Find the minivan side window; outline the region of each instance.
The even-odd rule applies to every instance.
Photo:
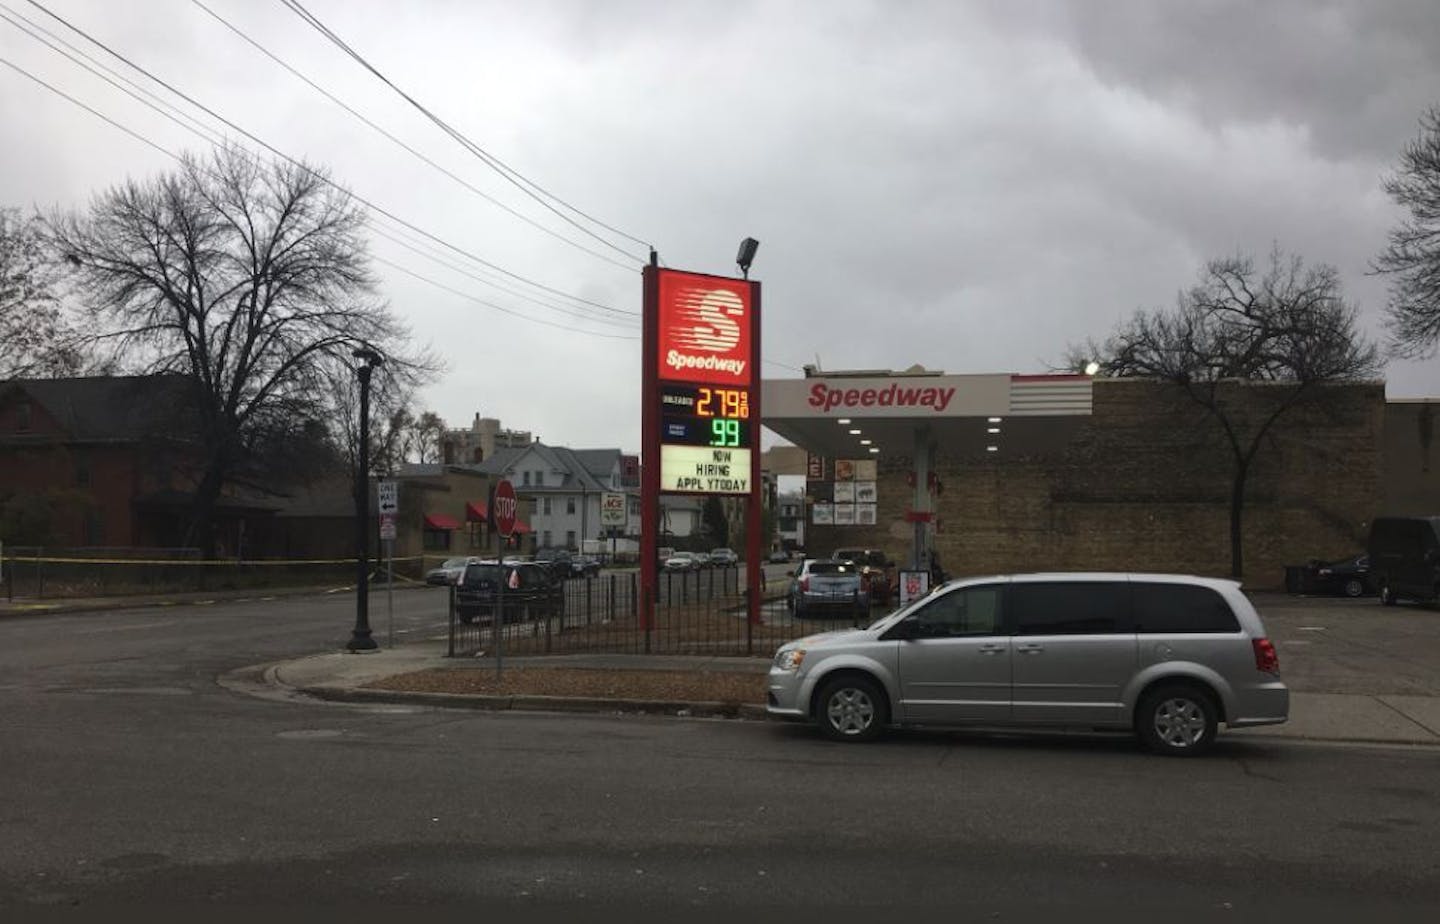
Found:
[[[1000,630],[1000,616],[1003,584],[991,584],[964,588],[946,593],[932,600],[908,618],[917,623],[917,636],[922,638],[983,636],[996,635]]]
[[[1170,634],[1179,633],[1232,633],[1240,630],[1237,618],[1224,598],[1212,588],[1186,584],[1150,583],[1132,583],[1132,598],[1136,631],[1140,633]]]
[[[1085,582],[1035,581],[1011,584],[1009,603],[1015,635],[1111,634],[1130,631],[1130,615],[1129,588],[1126,582],[1093,581]]]

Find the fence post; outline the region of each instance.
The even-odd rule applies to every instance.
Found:
[[[456,586],[452,583],[448,586],[448,646],[447,657],[455,657],[456,616],[455,609]]]
[[[750,611],[749,602],[750,589],[747,586],[742,592],[742,599],[745,604],[745,609],[746,617],[744,621],[746,626],[746,652],[747,656],[753,655],[753,623],[749,616]]]
[[[592,581],[587,577],[583,578],[585,587],[585,624],[590,626],[592,619]]]
[[[609,575],[608,586],[608,604],[607,608],[608,620],[613,623],[616,619],[616,576],[613,572]]]

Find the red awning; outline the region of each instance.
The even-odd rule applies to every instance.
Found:
[[[456,530],[460,528],[461,524],[453,518],[444,514],[435,513],[424,515],[424,523],[426,528],[440,530]]]
[[[533,533],[533,529],[526,523],[517,519],[514,527],[513,532],[517,534]]]
[[[484,501],[472,501],[466,503],[466,519],[470,522],[487,522],[487,507]]]

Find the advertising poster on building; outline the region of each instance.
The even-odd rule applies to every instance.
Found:
[[[855,505],[852,503],[836,503],[834,507],[834,521],[835,525],[853,525],[855,522]]]
[[[872,504],[877,502],[877,486],[875,481],[858,481],[854,483],[854,500],[858,503],[870,503]]]
[[[814,481],[825,481],[825,460],[823,456],[811,453],[807,455],[807,480]]]
[[[853,481],[855,477],[854,460],[835,460],[835,481],[839,482],[846,481]]]
[[[861,459],[852,462],[854,480],[873,482],[878,479],[878,462],[874,459]]]
[[[816,502],[812,508],[812,522],[816,525],[834,525],[834,505],[827,502]]]
[[[877,521],[877,506],[873,503],[856,504],[856,525],[874,525]]]
[[[854,482],[835,482],[833,490],[833,498],[836,503],[853,503],[856,499]]]

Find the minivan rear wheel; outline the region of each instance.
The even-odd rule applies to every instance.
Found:
[[[1211,696],[1204,690],[1189,684],[1165,684],[1151,690],[1143,697],[1136,714],[1136,732],[1141,741],[1153,752],[1168,756],[1186,757],[1197,756],[1210,748],[1216,739],[1218,726],[1218,711]]]
[[[882,732],[888,721],[888,707],[884,692],[874,681],[859,675],[843,675],[825,683],[816,701],[815,719],[822,732],[834,740],[850,742],[873,741]]]
[[[1357,578],[1353,578],[1346,581],[1343,588],[1345,595],[1352,598],[1360,597],[1364,594],[1365,586],[1363,582]]]

